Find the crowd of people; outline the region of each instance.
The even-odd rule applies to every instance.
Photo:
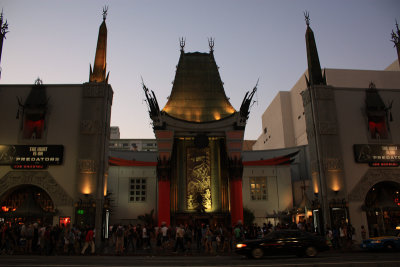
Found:
[[[355,230],[353,226],[352,225],[345,222],[343,222],[339,224],[332,228],[327,227],[326,234],[326,238],[328,245],[335,249],[348,249],[352,247],[354,243],[355,235]],[[366,231],[364,227],[365,226],[362,226],[361,230],[362,240],[366,239]]]
[[[94,229],[89,227],[81,228],[69,225],[56,225],[52,226],[40,225],[37,223],[7,224],[3,222],[0,226],[0,254],[29,254],[52,255],[75,255],[84,254],[88,246],[91,246],[91,253],[95,253],[94,241],[95,233]]]
[[[272,231],[287,228],[296,228],[306,231],[315,232],[314,227],[305,223],[279,224],[274,226],[270,223],[260,226],[256,224],[246,225],[238,224],[233,227],[226,226],[219,224],[212,225],[200,224],[182,224],[172,227],[162,223],[160,227],[147,224],[114,225],[109,227],[108,236],[102,243],[101,251],[95,249],[94,241],[96,237],[96,231],[91,227],[79,227],[70,224],[66,225],[44,226],[37,223],[17,224],[9,224],[1,223],[0,228],[0,254],[7,254],[71,255],[88,255],[96,253],[122,255],[131,255],[143,253],[188,253],[197,252],[209,254],[228,254],[233,251],[235,243],[249,239],[263,238]],[[348,246],[349,237],[353,230],[351,226],[346,225],[333,230],[327,228],[326,235],[327,241],[334,248],[342,248]]]

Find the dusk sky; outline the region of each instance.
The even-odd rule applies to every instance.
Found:
[[[215,38],[214,54],[227,95],[235,109],[239,109],[245,93],[253,88],[259,78],[258,92],[253,99],[257,101],[252,107],[244,139],[257,139],[262,130],[261,116],[278,91],[289,91],[307,69],[305,38],[306,26],[303,13],[306,9],[310,14],[310,25],[314,32],[322,68],[361,69],[383,70],[398,57],[391,41],[391,32],[395,27],[395,18],[400,22],[400,0],[299,0],[295,1],[227,0],[195,1],[188,0],[86,1],[37,1],[1,0],[0,5],[9,24],[9,31],[4,42],[1,61],[2,73],[0,84],[33,84],[36,78],[40,77],[44,84],[79,84],[89,81],[89,64],[93,65],[99,27],[102,21],[102,9],[105,4],[109,6],[106,23],[108,30],[107,69],[110,73],[109,81],[114,91],[111,125],[120,127],[121,138],[154,138],[141,84],[141,76],[148,88],[155,92],[160,108],[164,107],[171,89],[180,53],[179,37],[186,38],[185,52],[209,52],[208,37]]]

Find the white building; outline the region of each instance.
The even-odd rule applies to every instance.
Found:
[[[325,225],[336,227],[344,223],[350,223],[356,228],[356,236],[359,240],[361,224],[367,227],[370,235],[378,235],[388,233],[400,224],[398,197],[400,189],[400,121],[398,117],[400,113],[400,70],[398,59],[384,70],[325,69],[322,75],[313,33],[307,24],[306,41],[307,47],[308,69],[306,78],[302,76],[289,92],[279,92],[262,116],[262,132],[253,148],[258,149],[274,149],[307,145],[310,152],[310,170],[312,182],[312,189],[315,196],[313,207],[321,228]]]

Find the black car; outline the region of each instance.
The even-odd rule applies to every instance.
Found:
[[[269,233],[264,239],[251,240],[247,240],[236,244],[235,252],[239,254],[257,259],[261,258],[265,255],[280,255],[285,254],[301,256],[315,257],[318,253],[329,249],[329,248],[324,237],[307,232],[298,230],[280,230]]]

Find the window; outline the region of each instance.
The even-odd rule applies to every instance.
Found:
[[[251,177],[250,180],[250,196],[251,200],[267,200],[267,181],[266,177]]]
[[[23,138],[26,139],[41,139],[43,134],[44,126],[44,118],[39,118],[36,120],[30,118],[34,116],[29,116],[29,114],[28,113],[25,117],[23,129]]]
[[[386,105],[376,89],[375,85],[372,81],[366,91],[366,113],[368,120],[368,125],[369,135],[370,139],[374,140],[389,139],[389,118],[391,118],[391,112],[392,104]]]
[[[388,133],[386,125],[386,119],[383,115],[382,117],[368,117],[368,123],[370,135],[372,139],[387,139],[388,137]]]
[[[146,178],[131,178],[130,181],[130,190],[129,201],[132,202],[145,202],[146,200],[147,192],[147,182]]]

